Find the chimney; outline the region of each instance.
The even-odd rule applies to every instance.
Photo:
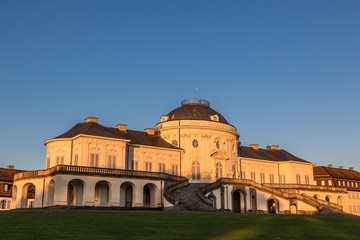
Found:
[[[12,170],[14,170],[14,166],[12,165],[7,165],[7,169]]]
[[[259,144],[251,144],[248,146],[254,149],[254,150],[258,150],[259,148]]]
[[[144,131],[145,132],[150,135],[154,135],[155,133],[155,132],[154,128],[145,128]]]
[[[96,117],[88,117],[83,121],[86,122],[93,122],[98,123],[98,118]]]
[[[343,169],[344,167],[343,166],[339,166],[339,169]]]
[[[349,167],[349,170],[354,170],[354,167]]]
[[[127,131],[127,125],[125,124],[117,124],[116,127],[118,130],[123,131]]]
[[[332,168],[334,166],[332,164],[328,164],[328,167]]]
[[[269,150],[279,150],[279,146],[277,145],[272,145],[265,147]]]

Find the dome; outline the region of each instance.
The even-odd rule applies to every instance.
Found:
[[[210,107],[210,102],[206,100],[200,99],[192,98],[190,99],[186,99],[181,102],[181,107],[179,107],[173,110],[166,115],[167,117],[166,121],[177,120],[195,120],[216,121],[222,123],[228,124],[227,120],[219,113],[211,108]]]

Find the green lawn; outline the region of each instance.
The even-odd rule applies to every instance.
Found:
[[[278,215],[249,215],[226,213],[170,212],[100,211],[83,211],[30,211],[20,212],[16,211],[0,212],[0,239],[80,239],[84,240],[95,239],[99,240],[110,239],[237,239],[327,239],[360,239],[360,218],[338,217],[325,217]]]

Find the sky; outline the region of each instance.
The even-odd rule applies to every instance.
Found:
[[[360,168],[360,13],[360,0],[332,0],[261,0],[242,1],[182,0],[162,1],[158,0],[100,1],[81,0],[27,1],[0,0],[0,167],[14,165],[16,169],[32,170],[45,168],[45,150],[44,141],[60,135],[89,116],[98,117],[101,125],[112,127],[119,123],[127,124],[129,129],[141,131],[158,123],[161,116],[180,106],[181,100],[194,97],[209,100],[212,108],[222,114],[239,131],[241,144],[246,146],[255,142],[264,148],[268,145],[277,145],[298,157],[317,164]]]

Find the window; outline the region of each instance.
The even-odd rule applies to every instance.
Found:
[[[215,143],[216,149],[218,149],[219,151],[220,147],[220,141],[218,140],[217,139]]]
[[[152,171],[152,162],[145,162],[145,171]]]
[[[325,186],[325,180],[321,180],[321,186]]]
[[[178,141],[174,139],[173,141],[172,139],[172,145],[174,146],[178,146]]]
[[[222,167],[221,163],[218,162],[216,165],[216,179],[221,178],[222,178]]]
[[[347,182],[347,187],[351,186],[350,185],[350,182]]]
[[[260,181],[261,183],[265,183],[265,174],[264,173],[260,173]]]
[[[196,161],[192,163],[192,180],[200,180],[200,164]]]
[[[269,176],[270,180],[270,183],[273,184],[274,182],[274,174],[270,174]]]
[[[165,172],[165,163],[159,163],[159,172]]]
[[[280,175],[280,182],[279,180],[280,184],[285,184],[286,182],[285,175]]]
[[[297,184],[301,184],[301,178],[300,174],[296,174],[296,182]]]
[[[56,165],[60,165],[64,164],[64,156],[57,156],[56,159]]]
[[[89,166],[94,167],[98,167],[99,165],[99,155],[97,154],[90,154],[90,159]]]
[[[332,186],[332,180],[328,180],[328,186]]]
[[[345,181],[342,182],[344,187],[345,185],[346,187]]]
[[[50,158],[49,156],[46,160],[46,168],[49,168],[50,166]]]
[[[309,175],[305,175],[305,184],[309,185],[310,183],[310,182],[309,179],[310,181]]]
[[[198,142],[195,138],[192,142],[192,146],[195,148],[198,148],[199,143]]]
[[[138,161],[132,161],[132,169],[134,170],[138,170]]]
[[[351,187],[354,187],[354,182],[351,182]]]
[[[178,175],[178,165],[174,165],[173,163],[172,168],[172,174],[174,175]]]
[[[78,154],[75,154],[74,159],[74,164],[72,165],[78,166]]]
[[[245,171],[242,171],[241,174],[242,179],[246,179],[246,175]]]
[[[3,192],[7,192],[9,189],[9,185],[8,184],[4,184],[3,187]]]
[[[116,168],[116,156],[114,155],[109,155],[108,158],[108,167],[111,168]]]
[[[338,185],[340,188],[341,184],[341,181],[338,180]]]
[[[1,210],[2,209],[6,209],[6,200],[1,200],[0,205]]]
[[[256,177],[255,172],[251,172],[251,179],[252,181],[256,181]]]
[[[357,191],[356,196],[356,198],[359,199],[359,193]]]

